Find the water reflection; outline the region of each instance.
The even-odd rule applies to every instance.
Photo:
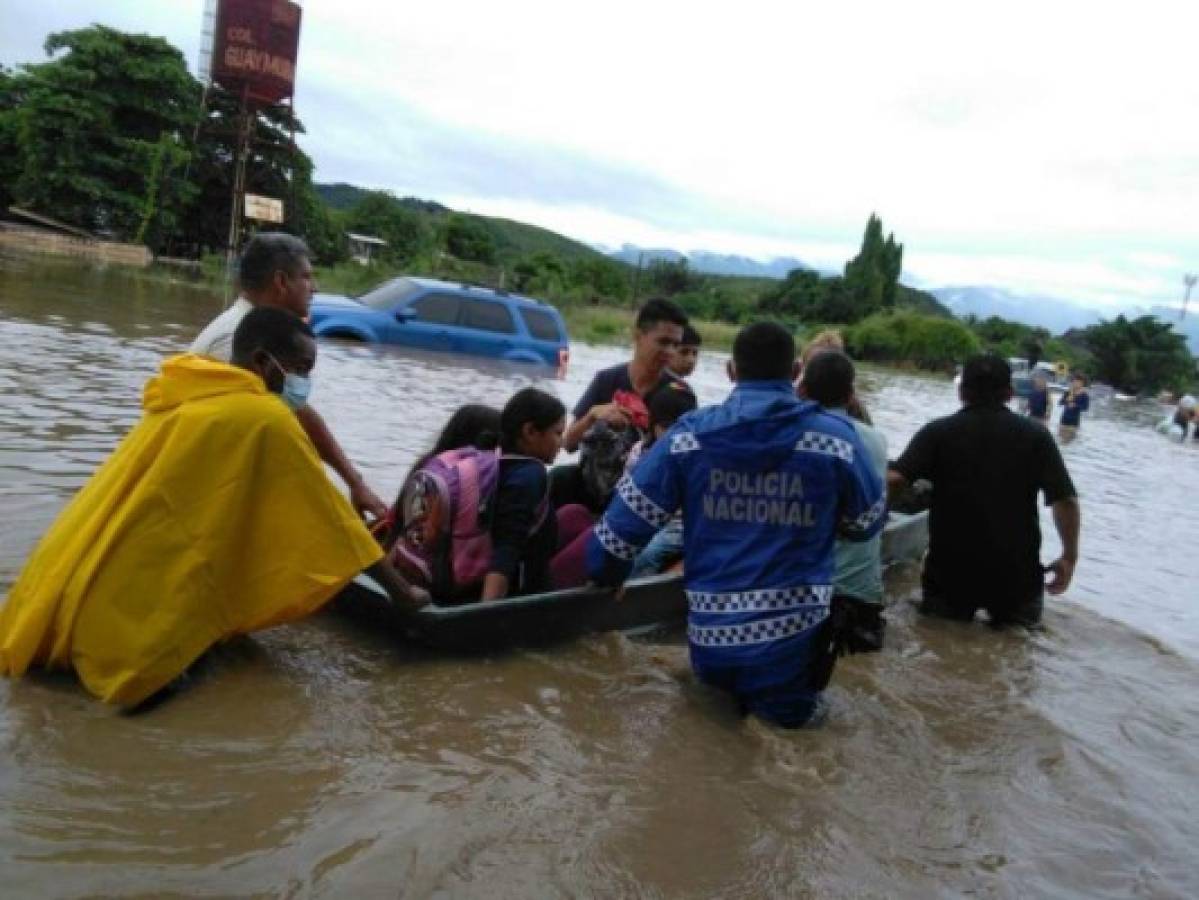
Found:
[[[1199,771],[1199,632],[1186,550],[1197,542],[1199,513],[1183,482],[1196,453],[1153,434],[1154,404],[1097,404],[1065,454],[1084,500],[1083,558],[1067,601],[1048,604],[1046,633],[1032,637],[917,619],[910,604],[919,580],[913,567],[888,577],[892,628],[886,653],[845,661],[834,678],[831,718],[824,729],[788,735],[739,721],[723,698],[692,681],[680,635],[653,642],[606,634],[549,650],[463,660],[439,657],[322,617],[224,648],[188,692],[144,717],[122,717],[88,699],[69,678],[51,675],[0,684],[0,841],[6,893],[19,896],[146,894],[424,896],[671,895],[1193,895]],[[0,592],[6,588],[45,525],[136,418],[142,385],[164,355],[181,347],[222,305],[195,288],[130,281],[113,272],[2,266],[0,290]],[[537,382],[573,404],[595,369],[621,358],[616,350],[575,347],[568,380],[557,383],[534,371],[384,348],[322,343],[314,400],[373,484],[386,496],[460,402],[502,403],[516,387]],[[957,407],[948,381],[866,370],[866,400],[896,454],[922,421]],[[723,359],[705,352],[696,383],[705,402],[724,397]]]

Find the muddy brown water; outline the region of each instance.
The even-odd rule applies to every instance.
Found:
[[[438,656],[320,617],[221,648],[188,691],[149,714],[125,717],[93,701],[65,674],[0,682],[0,894],[7,897],[152,896],[820,897],[907,896],[1192,897],[1199,892],[1193,852],[1199,836],[1199,623],[1194,563],[1199,534],[1199,449],[1174,445],[1152,432],[1157,406],[1115,401],[1095,407],[1065,455],[1084,502],[1084,541],[1077,579],[1065,598],[1048,603],[1046,631],[1031,636],[917,619],[912,606],[918,574],[912,567],[888,575],[891,629],[885,653],[843,661],[833,678],[830,719],[821,729],[788,734],[738,719],[725,701],[690,678],[682,636],[596,636],[548,649],[463,659]],[[163,356],[181,348],[222,305],[210,292],[108,272],[7,259],[0,266],[0,593],[8,589],[38,535],[137,417],[141,386]],[[379,491],[393,493],[406,467],[460,402],[485,399],[499,404],[514,388],[535,381],[573,402],[594,369],[622,358],[617,349],[577,347],[565,382],[536,378],[529,370],[389,349],[321,344],[314,400]],[[862,373],[866,397],[895,454],[924,419],[955,408],[949,382],[871,370]],[[704,401],[726,393],[719,354],[707,353],[696,383]]]

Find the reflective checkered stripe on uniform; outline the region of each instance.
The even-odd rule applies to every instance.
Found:
[[[719,593],[687,591],[691,612],[709,614],[755,612],[776,612],[814,608],[826,609],[830,603],[833,592],[833,585],[804,585],[795,587]]]
[[[625,503],[631,511],[652,527],[659,529],[670,521],[671,516],[649,498],[638,488],[629,475],[625,474],[619,481],[616,490],[617,494]]]
[[[670,441],[670,454],[682,454],[691,452],[699,448],[700,444],[694,434],[689,432],[682,432],[671,436]]]
[[[787,638],[813,628],[825,620],[829,613],[827,607],[820,607],[784,616],[746,623],[714,626],[689,625],[688,632],[690,643],[700,647],[734,647],[761,644]]]
[[[605,516],[595,527],[594,534],[606,551],[611,555],[617,558],[630,561],[634,559],[637,553],[637,548],[617,535],[609,526]]]
[[[864,532],[869,530],[886,511],[886,492],[868,509],[855,519],[842,522],[846,528],[853,531]]]
[[[796,445],[796,451],[807,452],[833,456],[852,464],[854,457],[854,447],[850,442],[836,436],[820,432],[810,431],[804,433]]]

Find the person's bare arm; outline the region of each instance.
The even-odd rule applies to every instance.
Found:
[[[886,475],[886,487],[889,499],[894,499],[896,495],[906,489],[909,483],[906,477],[894,468],[888,468]]]
[[[574,419],[563,435],[563,445],[567,452],[572,452],[576,451],[584,435],[597,421],[606,420],[616,428],[622,429],[629,424],[630,419],[626,410],[614,402],[593,406],[584,416]]]
[[[507,576],[501,573],[491,572],[485,576],[481,598],[482,601],[501,599],[507,595],[509,584],[509,580]]]
[[[320,414],[309,404],[297,411],[297,417],[321,458],[336,471],[349,488],[351,505],[361,513],[369,513],[374,519],[380,519],[387,515],[387,506],[366,484],[362,477],[346,456]]]
[[[1077,561],[1081,518],[1079,501],[1075,496],[1053,502],[1052,509],[1054,523],[1062,544],[1062,555],[1047,568],[1053,576],[1045,588],[1051,595],[1059,595],[1067,589],[1072,579]]]
[[[402,607],[413,611],[430,603],[430,596],[425,590],[409,584],[386,559],[381,559],[366,569],[365,573],[379,583],[387,592],[392,601]]]

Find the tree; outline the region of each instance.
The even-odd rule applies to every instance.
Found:
[[[669,296],[683,292],[693,286],[695,280],[686,257],[682,257],[677,260],[655,259],[651,262],[647,270],[647,281],[652,292],[665,294]]]
[[[46,63],[24,66],[22,74],[4,79],[4,90],[10,98],[15,89],[21,98],[16,117],[18,172],[12,194],[16,202],[88,229],[158,246],[177,226],[194,189],[181,175],[189,160],[187,140],[198,113],[200,86],[189,73],[181,53],[162,38],[127,34],[97,25],[84,29],[51,34],[44,44],[47,54],[66,53]],[[0,143],[13,125],[7,111],[0,127]]]
[[[458,213],[454,213],[447,218],[444,228],[444,246],[449,253],[457,258],[489,264],[494,264],[497,255],[495,241],[491,234],[477,218]]]
[[[1195,377],[1195,361],[1186,346],[1185,337],[1173,331],[1170,324],[1162,322],[1151,316],[1143,316],[1130,321],[1120,314],[1115,320],[1088,327],[1081,332],[1081,337],[1093,357],[1096,377],[1128,393],[1151,393],[1165,387],[1182,388]]]
[[[14,202],[13,190],[21,173],[22,163],[19,134],[20,127],[19,110],[22,104],[26,80],[0,64],[0,209],[6,208]]]
[[[844,321],[854,321],[881,309],[892,309],[896,304],[898,280],[902,270],[903,245],[896,242],[893,233],[884,238],[882,224],[878,216],[873,213],[868,221],[859,254],[846,264],[844,276],[846,288],[850,295],[854,309],[854,318]]]
[[[380,254],[383,260],[398,264],[408,263],[419,254],[428,250],[432,242],[432,236],[424,218],[421,214],[405,206],[391,193],[383,191],[373,191],[365,194],[360,201],[347,212],[345,220],[347,230],[379,237],[388,243]]]
[[[318,262],[332,263],[347,257],[347,242],[331,213],[321,202],[312,184],[313,161],[293,142],[293,134],[304,133],[304,126],[288,105],[270,105],[252,111],[250,122],[249,153],[246,164],[246,192],[281,199],[284,210],[284,223],[269,228],[280,228],[305,238]],[[188,177],[198,188],[185,220],[174,236],[174,246],[195,254],[224,249],[228,240],[234,172],[239,132],[240,98],[234,93],[212,85],[207,94],[203,121],[200,125]]]

